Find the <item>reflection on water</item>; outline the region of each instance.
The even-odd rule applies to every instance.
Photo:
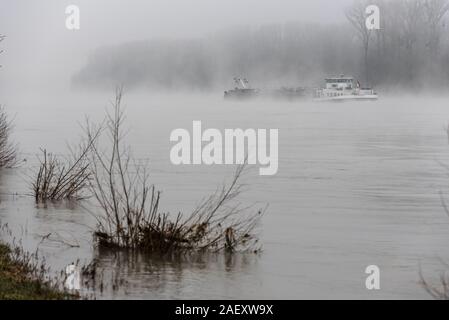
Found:
[[[78,141],[80,130],[78,123],[87,113],[94,121],[101,118],[111,95],[68,93],[62,97],[42,94],[31,102],[5,98],[16,115],[15,139],[20,142],[21,156],[27,160],[19,169],[1,171],[0,180],[0,220],[10,226],[15,237],[21,239],[26,249],[34,251],[38,246],[53,270],[58,271],[79,258],[81,264],[95,263],[97,275],[94,295],[98,298],[357,298],[429,298],[418,283],[420,263],[425,275],[437,278],[442,268],[439,258],[448,259],[449,220],[442,209],[439,192],[449,193],[447,170],[438,162],[449,163],[449,149],[443,128],[449,119],[448,99],[412,98],[386,98],[375,103],[322,104],[257,101],[245,103],[224,102],[221,95],[157,95],[130,93],[124,98],[131,131],[127,136],[137,158],[151,158],[152,180],[163,192],[161,208],[171,212],[188,212],[205,196],[209,194],[227,177],[233,173],[233,168],[226,166],[173,166],[169,159],[171,131],[177,128],[191,128],[193,120],[201,120],[204,128],[279,128],[279,170],[277,175],[260,177],[255,167],[246,175],[245,183],[251,188],[240,198],[243,203],[270,204],[262,226],[263,253],[259,254],[213,254],[163,258],[152,255],[94,249],[92,242],[92,232],[96,220],[78,204],[70,203],[36,206],[29,194],[29,176],[36,167],[35,155],[40,147],[58,153],[66,152],[66,142]],[[381,291],[365,290],[365,267],[372,264],[379,265],[381,273]]]
[[[251,272],[256,266],[258,255],[253,254],[207,253],[197,253],[186,255],[176,255],[166,256],[152,255],[122,250],[97,249],[95,253],[95,258],[85,275],[84,279],[89,290],[104,297],[115,298],[173,299],[181,297],[189,297],[193,299],[215,298],[222,297],[233,298],[215,284],[218,282],[234,282],[243,274]]]

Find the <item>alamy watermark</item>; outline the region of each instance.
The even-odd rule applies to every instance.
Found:
[[[376,265],[370,265],[366,267],[365,272],[368,276],[365,281],[365,283],[366,289],[371,290],[380,290],[380,268]]]
[[[177,143],[171,148],[170,155],[170,159],[173,165],[198,165],[203,164],[207,165],[238,164],[242,164],[246,162],[251,165],[260,164],[259,175],[273,175],[277,173],[278,169],[278,129],[225,129],[223,135],[220,130],[211,128],[202,131],[202,125],[201,121],[193,121],[192,136],[187,129],[176,129],[171,132],[170,141]]]
[[[76,5],[70,5],[66,7],[65,12],[66,16],[65,25],[68,30],[79,30],[80,28],[80,10],[78,6]]]
[[[80,290],[81,286],[81,279],[79,267],[75,264],[73,263],[69,265],[68,265],[65,270],[66,278],[64,284],[65,288],[69,290]]]
[[[365,21],[365,25],[368,30],[380,30],[380,10],[378,6],[376,5],[370,5],[366,7],[365,12],[367,16]]]
[[[80,10],[79,6],[71,4],[73,5],[68,5],[65,9],[66,18],[65,25],[68,30],[80,30]],[[365,21],[365,25],[368,30],[380,30],[380,8],[376,5],[368,5],[365,10],[366,19]]]

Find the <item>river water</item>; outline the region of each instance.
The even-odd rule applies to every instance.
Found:
[[[96,249],[92,243],[92,230],[96,222],[83,206],[67,203],[36,205],[30,195],[30,180],[36,167],[39,148],[62,154],[67,152],[66,144],[78,141],[84,116],[88,115],[94,120],[101,120],[112,94],[79,92],[44,94],[6,95],[3,102],[15,118],[14,139],[19,143],[20,157],[26,160],[17,168],[0,172],[0,221],[7,224],[26,249],[32,251],[38,248],[54,272],[79,259],[83,265],[95,259],[104,286],[98,286],[94,293],[97,298],[175,299],[244,298],[288,299],[317,298],[408,299],[429,297],[419,283],[420,268],[428,280],[437,282],[444,269],[441,259],[449,261],[449,220],[442,207],[440,193],[449,194],[449,150],[445,128],[449,119],[448,98],[412,97],[391,97],[368,103],[330,103],[255,101],[242,103],[224,101],[221,94],[174,94],[129,92],[124,97],[129,132],[126,137],[138,159],[150,159],[152,180],[163,193],[161,208],[171,212],[188,212],[233,173],[233,166],[173,166],[170,161],[170,132],[178,127],[192,131],[192,121],[201,119],[203,128],[279,128],[279,170],[275,176],[259,176],[257,166],[251,167],[243,181],[249,188],[240,198],[242,204],[270,205],[260,227],[260,235],[264,250],[259,254],[209,254],[167,258]],[[369,265],[380,266],[381,290],[370,291],[365,288],[365,268]],[[80,245],[72,248],[61,242]]]

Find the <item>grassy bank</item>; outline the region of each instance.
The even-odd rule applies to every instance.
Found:
[[[0,300],[10,299],[11,300],[38,300],[61,299],[69,299],[73,297],[68,294],[61,292],[53,288],[41,278],[35,276],[33,267],[25,260],[21,261],[13,258],[13,250],[8,246],[0,243]]]

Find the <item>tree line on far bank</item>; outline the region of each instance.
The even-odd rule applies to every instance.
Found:
[[[255,85],[295,85],[318,86],[326,76],[343,74],[356,76],[365,85],[394,89],[449,88],[449,33],[447,22],[448,0],[360,0],[341,10],[347,19],[339,24],[288,22],[284,24],[275,24],[256,27],[237,27],[200,39],[168,40],[153,40],[125,43],[117,46],[100,48],[91,55],[85,67],[72,77],[74,84],[91,88],[101,86],[108,89],[118,83],[131,87],[145,87],[169,89],[192,89],[203,90],[225,88],[233,85],[232,80],[235,76],[245,76]],[[380,10],[380,30],[367,31],[361,28],[367,16],[365,10],[368,5],[377,5]]]

